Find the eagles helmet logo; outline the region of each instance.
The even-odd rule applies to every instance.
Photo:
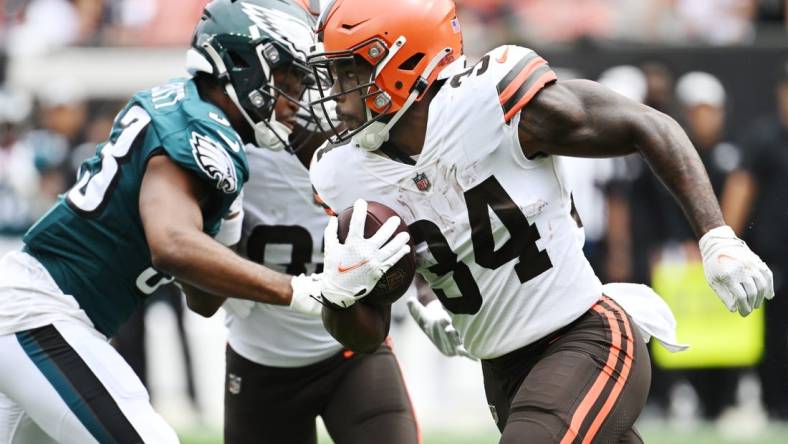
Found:
[[[228,194],[235,193],[238,188],[238,181],[236,171],[233,160],[221,144],[206,136],[193,132],[190,140],[194,159],[201,170],[207,175],[216,181],[218,189]]]
[[[258,28],[272,35],[281,43],[287,46],[292,54],[302,61],[306,61],[307,51],[315,44],[314,35],[309,24],[284,11],[265,7],[242,1],[242,10],[254,25],[250,29],[250,34],[259,36]]]

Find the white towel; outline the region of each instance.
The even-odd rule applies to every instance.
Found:
[[[638,327],[647,343],[654,336],[669,352],[679,352],[688,349],[689,345],[677,344],[676,333],[676,320],[671,310],[661,297],[651,288],[645,285],[629,283],[611,283],[603,285],[603,293],[612,299],[626,311]]]

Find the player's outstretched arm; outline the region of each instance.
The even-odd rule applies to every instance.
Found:
[[[526,155],[531,156],[540,153],[584,157],[610,157],[639,152],[679,202],[686,214],[698,238],[711,229],[724,225],[720,209],[701,159],[683,129],[669,116],[619,95],[595,82],[584,80],[571,80],[556,83],[543,89],[523,110],[519,128],[521,144]]]
[[[774,296],[772,272],[725,223],[702,161],[686,134],[672,118],[653,109],[625,98],[592,81],[574,80],[556,83],[543,89],[522,111],[519,127],[519,136],[523,152],[530,157],[540,153],[586,157],[601,157],[621,155],[638,152],[679,202],[699,239],[706,278],[728,309],[746,315]]]
[[[185,170],[178,166],[166,156],[161,155],[150,158],[141,186],[139,208],[154,267],[208,294],[226,297],[235,297],[266,303],[282,305],[293,305],[296,283],[291,276],[279,273],[242,258],[204,233],[202,212],[200,205],[207,193],[202,182]],[[315,313],[319,313],[319,305],[315,300]],[[318,285],[315,293],[320,294]]]

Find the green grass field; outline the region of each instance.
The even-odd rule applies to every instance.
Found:
[[[692,431],[682,430],[674,427],[652,424],[641,427],[641,431],[646,444],[788,444],[788,426],[769,426],[761,432],[746,438],[740,438],[736,439],[726,436],[713,426],[704,425]],[[424,439],[425,444],[493,444],[497,443],[498,436],[480,435],[476,436],[464,432],[432,431],[428,430],[425,434]],[[194,432],[182,434],[182,444],[221,444],[221,439],[220,433],[213,431]],[[320,444],[332,444],[331,440],[325,437],[321,437]]]

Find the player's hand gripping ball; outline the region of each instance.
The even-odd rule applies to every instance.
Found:
[[[326,226],[325,239],[326,244],[323,273],[321,281],[321,296],[324,304],[330,307],[348,308],[369,294],[380,282],[381,290],[368,301],[382,301],[393,300],[402,295],[412,280],[415,267],[415,261],[409,234],[407,228],[392,210],[374,202],[370,204],[359,198],[352,208],[342,212],[339,217],[332,217]],[[391,274],[387,274],[390,268],[395,269]],[[398,264],[404,258],[404,264]]]
[[[415,273],[415,255],[412,240],[408,242],[411,248],[409,252],[391,266],[383,275],[372,290],[362,299],[364,302],[379,305],[389,305],[402,297],[412,283]],[[366,218],[364,222],[364,238],[368,239],[375,235],[385,222],[394,216],[398,216],[394,210],[380,203],[369,201],[367,205]],[[337,237],[340,242],[344,243],[348,235],[350,228],[351,217],[353,213],[353,207],[350,207],[338,214],[338,224]],[[388,240],[392,239],[400,233],[409,231],[407,227],[400,219],[400,223]]]

